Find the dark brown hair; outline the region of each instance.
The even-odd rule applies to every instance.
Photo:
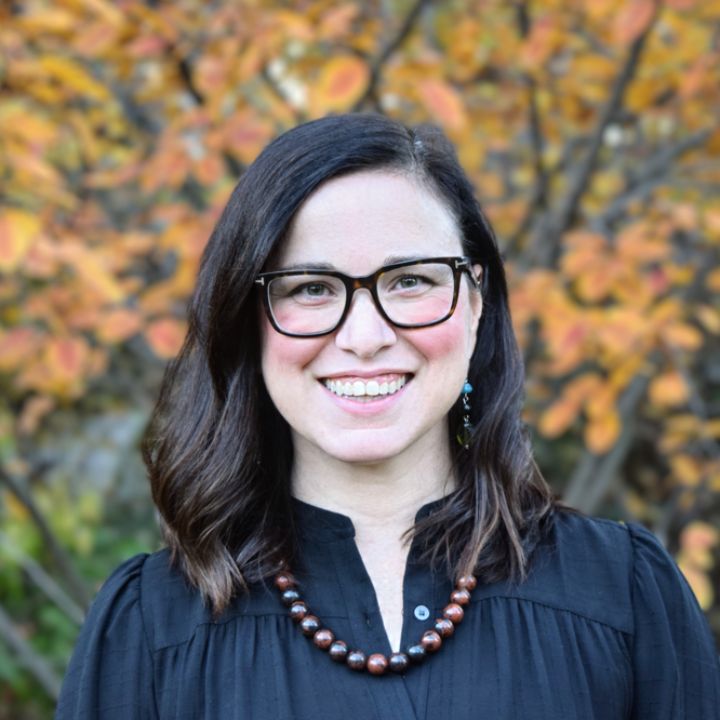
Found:
[[[447,426],[458,488],[439,509],[411,530],[422,541],[427,561],[445,560],[453,573],[475,572],[483,581],[524,578],[529,557],[554,506],[551,494],[535,464],[521,418],[524,378],[522,363],[511,324],[503,265],[494,235],[457,160],[454,149],[439,129],[427,125],[411,129],[381,115],[349,114],[312,121],[288,131],[269,144],[239,180],[206,246],[189,308],[189,329],[179,356],[168,366],[142,448],[163,534],[175,561],[217,612],[221,612],[237,592],[272,574],[280,558],[292,558],[294,547],[289,479],[294,456],[289,428],[268,397],[260,371],[259,297],[253,281],[285,238],[289,224],[305,199],[326,180],[358,171],[386,169],[408,173],[420,179],[451,209],[461,230],[464,253],[483,266],[482,292],[484,305],[468,375],[473,387],[469,451],[455,441],[462,414],[458,403],[449,414]]]

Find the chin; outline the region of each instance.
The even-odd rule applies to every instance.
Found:
[[[326,446],[319,446],[326,454],[342,462],[361,465],[371,465],[380,463],[391,459],[403,452],[407,447],[409,443],[398,443],[388,444],[373,442],[347,442],[342,447]]]

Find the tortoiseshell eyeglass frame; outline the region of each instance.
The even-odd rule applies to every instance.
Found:
[[[434,326],[448,320],[455,311],[459,292],[459,281],[462,274],[466,273],[475,289],[482,289],[478,280],[473,274],[471,266],[473,260],[465,256],[421,258],[385,265],[367,276],[349,276],[341,272],[330,270],[303,269],[270,271],[258,274],[254,282],[263,289],[263,302],[267,316],[272,326],[277,332],[290,337],[318,337],[331,334],[343,323],[348,313],[355,291],[359,289],[367,289],[370,293],[376,308],[380,314],[387,322],[396,327],[411,329]],[[454,286],[452,303],[447,315],[430,322],[418,324],[404,324],[393,321],[384,310],[378,296],[377,283],[380,277],[386,272],[403,267],[431,263],[440,263],[448,265],[453,271]],[[269,294],[270,281],[275,278],[287,276],[301,276],[303,275],[319,275],[337,278],[344,284],[346,292],[345,306],[336,324],[328,330],[312,333],[295,333],[287,331],[278,325],[272,312]]]

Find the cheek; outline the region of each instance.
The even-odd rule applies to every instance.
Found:
[[[461,314],[456,313],[449,319],[441,324],[420,330],[408,338],[421,354],[429,360],[446,360],[459,363],[464,362],[467,355],[468,333],[468,327]]]
[[[261,325],[262,340],[261,353],[263,374],[266,384],[274,384],[274,379],[280,377],[285,372],[301,369],[311,362],[323,345],[326,339],[294,338],[280,334],[265,320]]]

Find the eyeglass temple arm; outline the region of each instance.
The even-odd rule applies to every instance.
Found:
[[[466,271],[472,280],[476,288],[480,288],[480,283],[478,279],[474,274],[467,259],[462,259],[460,260],[455,260],[454,263],[456,269],[461,269]]]

